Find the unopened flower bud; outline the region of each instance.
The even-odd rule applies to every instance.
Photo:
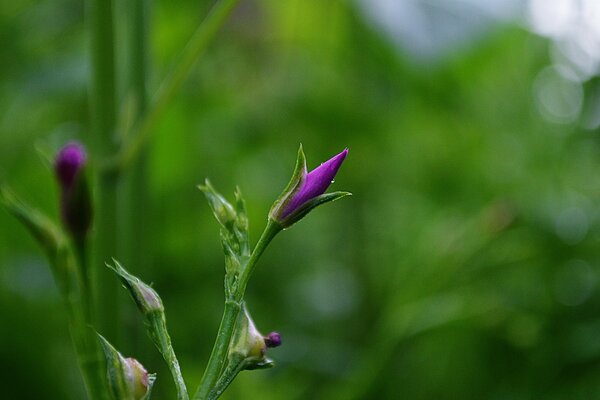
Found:
[[[274,348],[280,346],[282,343],[281,335],[277,332],[270,332],[264,339],[267,348]]]
[[[61,192],[60,197],[61,216],[63,224],[72,236],[78,239],[84,238],[91,225],[92,217],[92,207],[88,184],[85,174],[85,168],[87,156],[84,148],[80,143],[72,142],[64,146],[59,152],[55,161],[55,172],[60,185]]]
[[[124,287],[126,288],[135,302],[139,310],[145,315],[156,311],[163,312],[164,308],[162,301],[156,291],[151,287],[143,282],[138,278],[126,271],[117,261],[113,259],[114,266],[107,264],[107,266],[115,271]]]
[[[125,361],[127,363],[128,369],[130,373],[130,381],[134,399],[140,399],[144,397],[148,391],[149,385],[148,373],[144,367],[140,362],[133,358],[126,358]]]
[[[149,375],[144,367],[140,362],[133,358],[125,358],[102,336],[98,334],[107,363],[107,375],[109,387],[115,399],[124,400],[143,400],[150,391],[156,375]]]
[[[300,220],[314,208],[324,203],[335,200],[350,194],[346,192],[337,192],[324,194],[327,189],[333,182],[334,178],[346,157],[348,153],[348,148],[322,164],[310,172],[307,172],[305,156],[300,146],[295,170],[291,180],[279,199],[274,203],[269,214],[270,218],[285,228]]]
[[[269,368],[274,365],[272,360],[266,357],[267,348],[278,347],[281,343],[281,338],[279,333],[273,332],[265,337],[258,331],[245,305],[243,305],[239,318],[230,354],[230,359],[242,359],[245,365],[243,369],[260,369]]]

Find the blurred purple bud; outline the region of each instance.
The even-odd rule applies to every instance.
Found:
[[[63,190],[69,190],[73,185],[80,170],[85,166],[87,157],[84,146],[77,142],[70,142],[61,149],[56,157],[55,166],[55,171],[59,181]]]
[[[274,348],[280,346],[282,343],[281,335],[277,332],[270,332],[264,339],[267,348]]]
[[[87,233],[91,224],[92,218],[92,209],[91,200],[84,169],[86,164],[87,157],[84,146],[76,142],[71,142],[64,146],[59,152],[55,161],[55,172],[61,188],[61,197],[60,202],[61,212],[61,216],[63,224],[72,236],[78,239],[83,239]]]

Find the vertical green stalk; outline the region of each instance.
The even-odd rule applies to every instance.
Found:
[[[146,216],[150,207],[147,184],[147,162],[146,145],[138,156],[122,173],[122,177],[119,194],[120,198],[119,218],[120,242],[118,257],[134,268],[146,268],[151,258],[151,249],[149,245],[147,232],[151,231],[150,220]],[[148,0],[126,0],[123,5],[125,18],[121,21],[124,28],[122,32],[125,36],[125,52],[124,56],[125,66],[124,72],[126,78],[124,94],[128,104],[131,109],[128,122],[135,127],[146,114],[148,100],[146,84],[147,79],[148,51],[147,37],[148,29]],[[135,348],[142,330],[132,331],[130,337],[132,347]],[[131,133],[127,127],[126,136]]]
[[[113,156],[118,150],[118,144],[115,133],[116,110],[113,8],[113,0],[88,0],[88,14],[90,30],[91,52],[91,117],[93,140],[93,153],[100,162]],[[93,264],[90,272],[94,283],[96,306],[100,329],[106,336],[114,338],[118,336],[118,308],[117,285],[108,271],[101,267],[105,261],[115,256],[118,242],[117,231],[117,193],[118,175],[113,171],[100,171],[97,177],[95,203],[97,211],[95,226],[96,231]]]
[[[270,219],[268,223],[252,253],[252,254],[246,265],[242,266],[238,287],[232,299],[226,299],[224,311],[215,342],[205,371],[199,387],[193,399],[196,400],[204,400],[208,399],[211,392],[215,387],[227,360],[229,346],[235,327],[241,307],[248,281],[257,262],[271,241],[282,228],[279,224]]]

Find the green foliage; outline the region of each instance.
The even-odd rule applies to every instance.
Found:
[[[596,342],[600,325],[599,267],[598,263],[600,163],[597,135],[576,125],[552,125],[541,118],[532,97],[532,82],[548,61],[547,44],[518,27],[498,26],[474,48],[458,52],[438,65],[417,65],[372,31],[349,2],[263,1],[246,3],[208,52],[154,131],[148,160],[149,192],[143,202],[150,207],[149,262],[141,266],[124,264],[145,280],[155,282],[169,311],[169,329],[190,384],[195,386],[205,364],[222,311],[222,253],[208,209],[200,202],[193,186],[208,175],[223,188],[240,184],[248,201],[249,235],[257,238],[263,218],[289,177],[289,160],[300,142],[315,152],[311,159],[324,159],[343,145],[352,151],[337,180],[355,195],[352,200],[312,212],[305,222],[280,237],[263,257],[246,294],[256,323],[276,327],[287,340],[277,355],[278,368],[241,374],[221,398],[275,400],[316,399],[531,399],[600,398],[600,351]],[[79,2],[3,2],[0,14],[0,70],[0,177],[48,214],[56,216],[56,192],[51,172],[45,173],[34,146],[56,148],[68,138],[88,139],[88,105],[85,83],[86,60],[83,9]],[[83,394],[72,390],[75,372],[62,305],[37,245],[8,213],[0,211],[0,317],[6,329],[0,329],[2,372],[0,376],[3,397],[11,399],[81,399]],[[162,76],[210,3],[183,2],[178,8],[159,0],[152,16],[152,55],[157,62],[153,76]],[[170,374],[141,330],[132,340],[114,339],[118,348],[141,359],[162,378]],[[154,387],[155,398],[167,400],[174,389],[169,379],[161,378]],[[138,322],[132,304],[120,314],[134,333]],[[593,82],[585,90],[592,93],[598,84]]]

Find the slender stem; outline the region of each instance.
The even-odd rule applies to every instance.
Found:
[[[281,225],[271,219],[269,219],[266,226],[253,251],[248,263],[244,266],[242,268],[239,280],[239,284],[237,289],[235,299],[241,302],[243,300],[246,288],[250,277],[256,266],[258,260],[266,249],[269,244],[273,239],[282,229]]]
[[[93,323],[94,310],[93,297],[94,288],[92,282],[89,265],[89,249],[87,235],[82,236],[84,237],[73,238],[73,246],[76,258],[80,271],[81,301],[84,312],[84,315],[86,323],[91,326]]]
[[[231,301],[226,301],[222,318],[215,343],[212,350],[211,355],[200,385],[193,399],[196,400],[203,400],[207,399],[210,392],[218,379],[227,357],[229,345],[242,304]]]
[[[194,396],[194,400],[203,400],[207,399],[211,391],[216,385],[217,381],[226,362],[229,347],[240,310],[249,278],[259,259],[271,241],[282,228],[276,222],[269,220],[253,252],[246,265],[242,266],[238,287],[233,295],[233,299],[226,299],[224,311],[213,349],[199,387]]]
[[[94,150],[94,154],[100,159],[111,157],[118,151],[118,144],[115,137],[116,108],[114,50],[113,0],[88,0],[88,11],[91,41],[91,116]],[[117,174],[100,171],[97,177],[97,193],[95,201],[97,211],[94,250],[95,255],[91,275],[95,284],[97,299],[97,311],[101,331],[106,335],[114,338],[118,337],[118,297],[117,286],[112,276],[101,267],[105,261],[116,255],[118,239],[116,226],[117,216],[117,190],[118,178]]]
[[[124,169],[137,155],[158,121],[165,111],[171,100],[190,73],[197,59],[203,54],[211,40],[216,34],[236,5],[240,0],[220,0],[213,7],[208,15],[195,32],[183,51],[174,68],[161,85],[153,100],[149,111],[143,120],[136,126],[133,135],[113,162],[108,164],[108,168]]]
[[[104,376],[102,372],[102,362],[94,331],[91,329],[92,315],[91,296],[85,285],[84,268],[86,257],[85,240],[80,240],[72,247],[73,253],[68,247],[59,246],[56,257],[53,262],[62,266],[53,269],[55,270],[61,269],[65,271],[63,277],[64,281],[62,285],[63,296],[68,314],[71,335],[89,398],[93,400],[108,400]]]
[[[178,400],[188,400],[189,396],[187,390],[181,371],[180,366],[172,345],[171,340],[166,327],[166,321],[163,312],[157,312],[149,316],[148,319],[151,326],[151,333],[155,344],[161,353],[171,372],[176,388]]]

